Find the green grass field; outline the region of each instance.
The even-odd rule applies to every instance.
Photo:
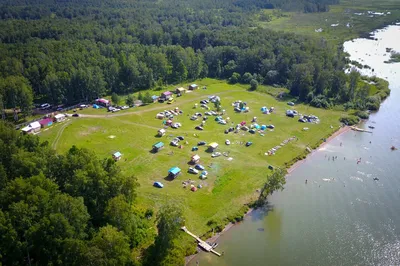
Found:
[[[305,105],[297,105],[293,107],[301,113],[317,115],[321,119],[321,124],[303,124],[285,116],[285,111],[290,107],[284,102],[279,102],[267,93],[248,92],[245,85],[229,85],[221,81],[207,79],[196,82],[201,86],[208,85],[206,90],[201,89],[184,95],[171,105],[156,103],[146,106],[120,111],[115,117],[104,109],[86,109],[79,112],[83,115],[78,118],[72,117],[68,120],[40,133],[41,140],[47,140],[59,152],[66,152],[73,144],[96,151],[99,157],[109,157],[118,150],[124,155],[118,163],[126,174],[135,174],[140,184],[138,202],[146,206],[157,207],[167,202],[173,202],[180,205],[184,210],[187,227],[200,235],[208,230],[206,223],[211,219],[218,221],[237,211],[246,203],[258,196],[256,191],[266,180],[269,173],[268,166],[280,167],[305,151],[307,145],[314,145],[339,127],[340,112],[313,108]],[[230,126],[217,124],[212,116],[207,120],[204,131],[198,131],[193,128],[201,122],[188,119],[195,112],[206,112],[201,108],[193,109],[194,104],[210,95],[220,95],[223,108],[227,111],[223,118],[229,117],[236,124],[242,121],[249,123],[254,116],[258,117],[258,124],[275,124],[275,130],[266,132],[264,137],[257,133],[253,135],[247,132],[224,134],[224,130]],[[215,142],[219,143],[219,152],[228,152],[233,161],[229,161],[223,156],[213,159],[204,146],[200,146],[198,153],[201,157],[201,163],[209,173],[208,179],[201,181],[199,176],[187,173],[188,163],[192,154],[191,147],[196,145],[198,141]],[[167,129],[167,134],[160,138],[155,137],[157,130],[162,128],[162,120],[154,118],[158,112],[178,107],[185,112],[173,120],[182,123],[181,129]],[[295,136],[299,139],[281,148],[275,156],[264,156],[265,152],[291,136]],[[230,104],[236,100],[246,101],[251,109],[249,113],[236,114]],[[176,165],[183,170],[181,175],[173,181],[165,181],[168,169]],[[194,193],[182,187],[182,181],[189,179],[195,180],[195,184],[202,184],[203,188]],[[184,149],[169,146],[170,140],[179,135],[185,137]],[[150,152],[152,145],[162,140],[167,146],[156,154]],[[276,113],[264,116],[260,110],[261,106],[276,107]],[[154,181],[164,182],[164,189],[153,188]],[[252,141],[253,145],[247,148],[239,143]],[[272,88],[261,87],[260,90],[272,92]],[[224,143],[227,138],[233,143],[228,147]],[[303,127],[308,127],[309,131],[303,131]]]
[[[289,12],[283,12],[283,16],[273,16],[273,10],[267,10],[261,11],[272,15],[272,20],[269,22],[259,22],[260,26],[280,31],[284,31],[317,37],[322,37],[336,44],[340,44],[344,41],[358,37],[363,34],[370,32],[387,24],[396,21],[400,18],[400,0],[384,0],[380,1],[364,0],[343,0],[340,5],[332,5],[329,12],[317,13]],[[370,17],[366,14],[359,16],[354,13],[365,13],[366,11],[381,12],[385,12],[390,11],[390,14],[383,16],[378,16]],[[316,32],[314,31],[322,27],[323,32]],[[336,27],[332,27],[331,24],[340,24]],[[351,27],[346,27],[348,22]]]

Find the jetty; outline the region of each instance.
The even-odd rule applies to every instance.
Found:
[[[363,129],[353,126],[349,127],[354,131],[355,131],[361,132],[372,133],[372,131],[370,131]]]
[[[203,249],[208,252],[211,252],[218,256],[221,256],[221,254],[214,250],[211,245],[202,240],[197,236],[189,231],[186,227],[187,226],[185,226],[181,227],[182,230],[197,240],[199,246]]]

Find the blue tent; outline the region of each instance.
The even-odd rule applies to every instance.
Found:
[[[99,109],[100,107],[98,105],[94,104],[91,106],[96,109]]]
[[[263,112],[266,112],[268,110],[267,107],[266,108],[265,106],[261,108],[262,113]]]
[[[154,184],[154,186],[159,188],[163,188],[164,185],[160,182],[154,182],[153,186]]]
[[[265,130],[267,128],[266,125],[262,125],[261,128],[261,130]]]
[[[171,175],[174,176],[174,177],[178,175],[181,171],[181,169],[177,167],[173,167],[171,168],[170,168],[168,172],[170,176]]]

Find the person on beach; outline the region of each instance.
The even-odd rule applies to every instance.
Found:
[[[340,142],[340,146],[342,146],[342,142]]]
[[[306,178],[305,183],[306,185],[308,181],[308,180]]]

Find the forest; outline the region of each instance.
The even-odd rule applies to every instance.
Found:
[[[0,146],[2,151],[0,155],[0,265],[181,265],[184,257],[185,253],[178,253],[175,244],[183,219],[181,211],[177,207],[165,206],[155,215],[153,209],[141,209],[135,200],[138,184],[135,177],[123,175],[113,159],[100,159],[90,150],[73,147],[65,154],[57,154],[49,146],[47,142],[40,142],[37,136],[21,135],[10,125],[0,122]],[[143,247],[147,248],[146,252],[140,252]]]
[[[351,101],[355,96],[355,91],[349,88],[349,76],[342,74],[347,62],[341,47],[333,46],[323,39],[317,39],[259,28],[253,19],[263,1],[248,0],[244,6],[240,1],[202,1],[198,0],[184,1],[169,0],[161,1],[41,1],[2,1],[0,11],[0,109],[19,108],[25,114],[29,114],[33,103],[72,104],[115,93],[124,94],[151,88],[161,89],[166,85],[208,77],[217,78],[246,83],[249,75],[260,84],[289,87],[291,95],[302,101],[311,102],[315,96],[330,104],[341,104]],[[271,1],[269,8],[300,5],[299,10],[304,10],[307,6],[331,4],[336,1]]]

